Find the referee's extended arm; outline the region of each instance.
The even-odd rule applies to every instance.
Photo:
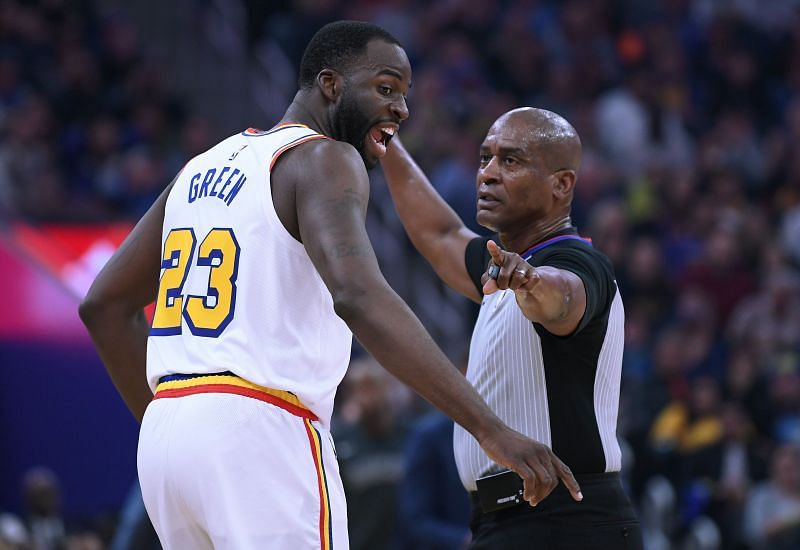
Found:
[[[510,289],[514,291],[517,302],[525,317],[540,324],[551,333],[560,336],[570,335],[577,328],[586,310],[586,293],[582,279],[570,271],[548,266],[534,267],[522,258],[518,254],[500,249],[494,241],[488,241],[487,248],[494,264],[500,266],[500,272],[496,279],[484,278],[484,294],[490,294],[499,290]]]

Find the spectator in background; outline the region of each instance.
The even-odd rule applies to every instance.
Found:
[[[766,366],[768,375],[770,379],[770,397],[773,415],[769,435],[776,441],[780,443],[791,443],[800,444],[800,356],[795,352],[784,352],[772,356]]]
[[[338,421],[333,429],[341,475],[347,498],[350,547],[355,550],[373,550],[394,549],[397,541],[397,491],[403,472],[403,447],[406,431],[404,416],[409,404],[410,394],[398,381],[390,376],[370,357],[352,361],[345,376],[343,392],[346,396]]]
[[[784,445],[775,450],[770,463],[770,479],[754,488],[748,497],[745,515],[745,527],[748,538],[755,550],[794,550],[800,546],[800,448],[796,445]]]
[[[470,505],[468,496],[460,481],[453,453],[453,438],[454,422],[437,411],[432,411],[416,421],[406,440],[404,455],[404,474],[399,487],[398,520],[401,548],[409,550],[457,550],[465,548],[471,537],[469,527]],[[466,358],[459,370],[466,371]]]
[[[724,327],[730,315],[740,301],[755,290],[754,275],[744,264],[739,244],[740,238],[737,228],[720,224],[712,228],[711,233],[706,237],[704,255],[688,267],[679,284],[680,289],[697,288],[703,291],[711,300],[719,324]]]
[[[768,357],[776,352],[800,348],[800,276],[786,268],[780,272],[768,274],[763,282],[763,288],[743,301],[735,310],[728,327],[730,341],[745,343],[751,347],[752,351],[762,357]]]
[[[140,215],[143,204],[167,183],[159,172],[161,157],[172,157],[186,118],[180,101],[176,101],[162,81],[162,69],[145,61],[135,25],[121,13],[100,15],[92,2],[31,4],[14,0],[4,3],[0,32],[0,128],[4,138],[0,144],[0,214],[37,221],[74,220],[89,221]],[[143,173],[150,176],[143,188]],[[136,152],[127,158],[133,148]]]
[[[399,487],[399,510],[398,525],[403,548],[410,550],[456,550],[465,548],[471,537],[469,529],[470,506],[468,496],[459,479],[453,454],[453,421],[439,412],[432,412],[417,421],[406,440],[404,460],[404,474]]]
[[[720,416],[721,397],[718,383],[711,377],[701,377],[694,380],[689,389],[689,393],[686,399],[675,399],[658,414],[653,423],[650,435],[650,444],[654,455],[662,466],[662,472],[675,481],[679,479],[682,462],[690,455],[719,442],[722,436],[722,424]]]
[[[621,86],[608,92],[598,100],[596,108],[596,124],[600,133],[599,137],[616,166],[623,166],[627,177],[634,179],[642,175],[649,166],[685,165],[691,160],[691,140],[679,113],[668,111],[659,97],[660,87],[655,85],[656,76],[649,66],[647,60],[643,59],[631,66],[623,68],[624,80]]]
[[[647,387],[649,393],[641,404],[641,410],[647,411],[646,416],[652,421],[661,410],[671,402],[685,400],[688,394],[688,385],[687,374],[689,370],[686,353],[683,347],[684,328],[677,323],[671,323],[657,332],[654,336],[654,341],[650,352],[651,382]]]
[[[46,468],[38,467],[26,472],[22,484],[22,489],[26,512],[25,518],[34,548],[38,550],[60,550],[65,543],[66,533],[64,523],[60,515],[61,499],[60,485],[55,473]]]
[[[588,234],[592,236],[594,242],[599,249],[603,250],[615,266],[621,267],[625,265],[629,247],[629,235],[630,231],[629,222],[624,202],[616,199],[608,199],[595,205],[588,221]],[[621,286],[624,281],[620,280]],[[575,194],[579,194],[578,189]]]
[[[676,297],[673,309],[674,322],[678,323],[683,333],[683,350],[687,368],[687,374],[694,377],[701,375],[709,376],[718,381],[722,379],[725,363],[724,343],[720,340],[716,312],[710,297],[700,288],[690,287],[681,291]]]
[[[699,144],[698,161],[700,168],[709,173],[724,171],[742,175],[745,179],[747,186],[753,191],[757,191],[764,181],[766,162],[751,112],[732,109],[721,114],[717,120],[717,124],[704,137],[703,142]]]
[[[625,267],[619,275],[618,279],[621,289],[625,294],[628,307],[634,307],[652,323],[666,318],[674,304],[674,291],[665,265],[660,243],[655,236],[646,234],[634,238],[627,247],[627,257],[624,263]]]
[[[52,136],[53,124],[51,108],[45,98],[32,95],[28,95],[10,112],[5,125],[4,139],[0,143],[0,212],[12,209],[22,209],[32,220],[47,220],[64,216],[62,209],[66,198],[60,174],[55,165],[54,152],[48,141]]]
[[[738,403],[745,409],[747,415],[754,425],[756,430],[755,436],[767,441],[772,431],[772,424],[774,413],[769,396],[769,388],[765,374],[759,361],[760,356],[755,353],[750,345],[746,341],[736,343],[732,348],[727,362],[724,385],[724,392],[728,400]]]
[[[745,548],[746,541],[742,526],[745,501],[751,487],[765,478],[767,473],[765,455],[756,436],[755,428],[743,406],[730,402],[723,405],[721,414],[722,436],[719,441],[690,453],[682,460],[683,478],[683,489],[688,501],[685,506],[696,516],[704,512],[718,524],[722,535],[724,548]],[[689,520],[694,518],[685,514],[685,519]]]
[[[657,201],[660,205],[660,210],[654,217],[658,228],[664,256],[667,260],[666,268],[674,284],[680,281],[688,267],[697,261],[704,254],[703,237],[707,230],[707,209],[700,192],[696,174],[689,170],[671,172],[672,178],[663,180],[663,185],[658,186],[656,190]]]

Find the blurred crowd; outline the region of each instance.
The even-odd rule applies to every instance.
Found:
[[[658,477],[674,491],[674,521],[659,526],[667,540],[680,540],[698,518],[709,518],[718,528],[723,548],[800,548],[800,2],[793,0],[659,0],[483,0],[286,1],[266,3],[252,0],[240,3],[247,17],[247,45],[276,44],[296,68],[305,43],[323,23],[342,18],[376,21],[397,36],[408,53],[414,70],[410,120],[402,127],[403,140],[444,197],[474,229],[474,183],[478,145],[492,121],[507,109],[526,104],[556,111],[573,123],[583,140],[583,158],[572,212],[579,230],[613,261],[626,309],[626,341],[619,433],[626,449],[624,478],[638,503]],[[220,137],[167,83],[157,63],[142,54],[141,35],[123,15],[101,16],[91,3],[0,1],[0,214],[7,219],[84,222],[137,218],[186,160]],[[419,452],[419,438],[408,439],[425,408],[374,368],[355,367],[342,388],[336,430],[342,469],[350,500],[353,548],[426,548],[407,517],[420,495],[407,493],[407,444]],[[373,209],[392,210],[377,173]],[[454,539],[465,536],[465,516]]]
[[[162,66],[142,54],[142,35],[122,13],[103,14],[91,0],[48,0],[34,1],[11,0],[0,2],[0,205],[0,217],[40,221],[88,222],[139,218],[187,159],[209,148],[214,133],[204,118],[193,115],[166,82]]]

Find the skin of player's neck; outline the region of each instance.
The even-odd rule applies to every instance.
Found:
[[[304,124],[321,134],[331,137],[333,136],[333,130],[332,123],[329,116],[329,110],[326,100],[312,90],[310,91],[299,90],[284,115],[280,122],[283,123],[294,122]]]
[[[536,244],[545,240],[551,235],[572,227],[571,217],[569,211],[565,212],[560,212],[541,220],[538,220],[518,231],[500,232],[500,239],[506,250],[521,253]]]

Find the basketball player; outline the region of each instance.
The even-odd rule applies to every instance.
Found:
[[[347,548],[346,507],[329,428],[334,395],[350,358],[351,331],[381,364],[463,426],[493,460],[518,472],[525,481],[525,499],[537,505],[562,478],[577,499],[582,498],[570,472],[547,447],[524,437],[502,424],[431,340],[424,328],[383,279],[364,227],[370,186],[364,166],[374,167],[407,114],[406,95],[412,80],[409,61],[394,37],[372,24],[342,21],[324,27],[310,40],[300,66],[299,90],[280,123],[268,131],[248,129],[225,140],[187,163],[100,273],[79,309],[114,383],[141,425],[138,465],[145,505],[165,549]],[[148,327],[141,308],[155,299],[153,325]]]

